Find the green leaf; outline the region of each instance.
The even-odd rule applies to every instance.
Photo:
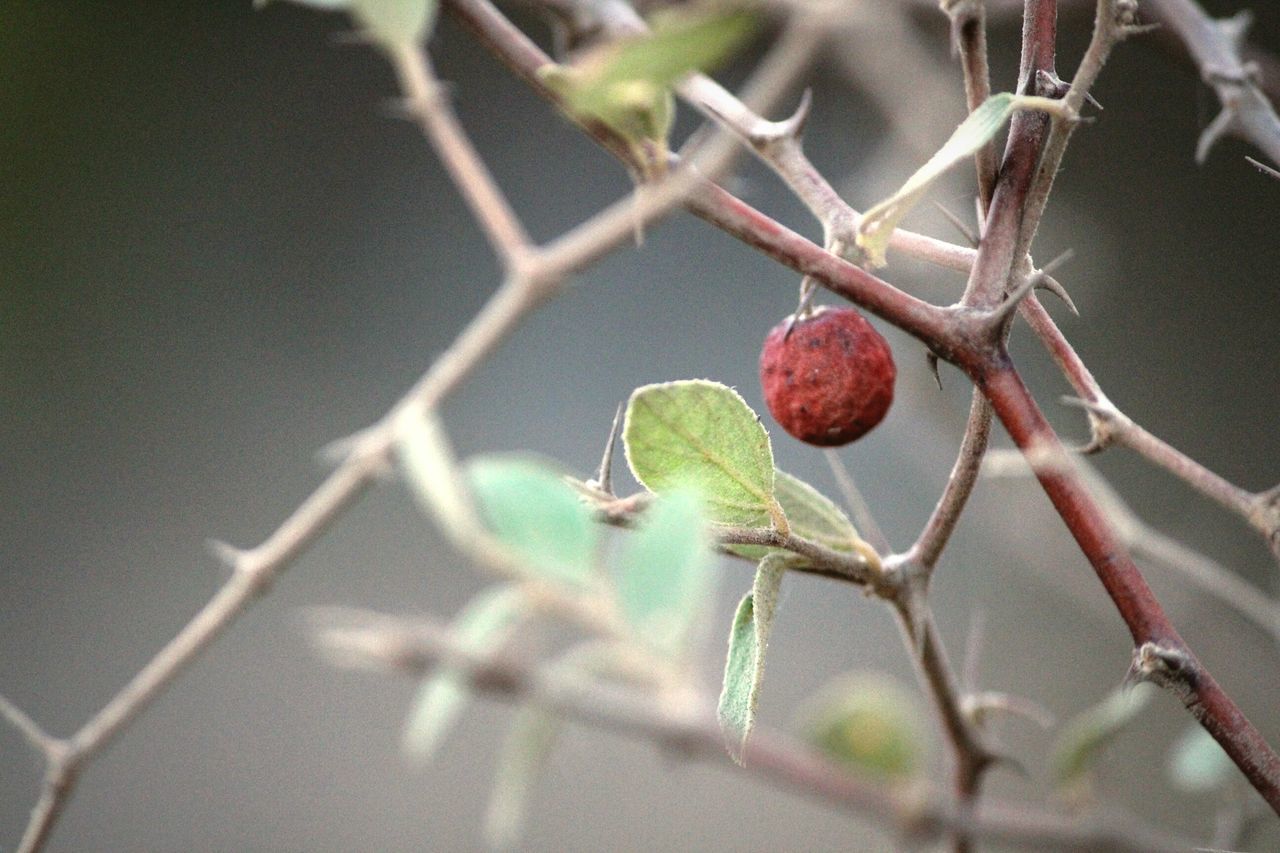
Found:
[[[805,539],[816,542],[837,551],[852,552],[860,538],[853,524],[836,504],[805,482],[779,469],[775,472],[774,495],[786,516],[791,532]],[[782,550],[765,546],[740,545],[730,547],[733,552],[749,559],[760,560],[766,553],[776,553]]]
[[[472,459],[466,469],[466,480],[488,526],[498,538],[534,574],[557,581],[586,584],[594,572],[599,531],[573,489],[550,467],[533,459],[515,456],[489,456]]]
[[[888,781],[901,781],[913,776],[923,763],[925,732],[914,696],[889,678],[873,674],[838,677],[817,694],[800,714],[800,727],[806,739],[834,760],[861,774]]]
[[[536,780],[544,773],[560,729],[560,719],[548,709],[535,704],[525,704],[518,709],[500,756],[484,824],[485,839],[491,848],[497,850],[514,849],[518,846],[526,819],[529,795]]]
[[[724,60],[753,33],[755,21],[753,14],[740,10],[712,14],[680,12],[663,15],[648,34],[615,41],[594,49],[571,66],[551,66],[538,70],[543,80],[563,98],[567,110],[581,118],[603,122],[629,141],[666,140],[675,111],[670,88],[693,71],[706,70]]]
[[[393,47],[399,47],[420,43],[428,36],[433,28],[438,7],[438,0],[351,0],[351,9],[354,16],[369,35],[382,44]]]
[[[1185,729],[1171,752],[1168,768],[1169,779],[1175,787],[1189,794],[1203,794],[1223,787],[1236,773],[1234,763],[1221,747],[1206,730],[1196,723]]]
[[[721,694],[719,699],[717,713],[729,753],[736,763],[742,764],[746,743],[753,727],[764,673],[766,651],[776,609],[781,582],[789,563],[788,557],[778,552],[764,556],[757,569],[752,591],[743,598],[736,612],[732,626]]]
[[[428,762],[457,720],[470,697],[465,673],[443,664],[422,682],[408,718],[403,737],[404,748],[416,761]],[[527,612],[527,599],[518,587],[504,585],[485,590],[470,601],[451,623],[451,630],[457,642],[468,651],[481,654],[495,650],[505,643]]]
[[[892,234],[898,223],[923,196],[931,184],[957,163],[971,156],[995,137],[1012,114],[1018,110],[1035,109],[1061,115],[1064,109],[1061,102],[1043,97],[998,93],[991,96],[968,115],[945,144],[891,196],[868,210],[859,223],[856,242],[863,251],[869,266],[880,267],[886,264],[886,250]]]
[[[1084,781],[1085,776],[1094,766],[1105,749],[1148,703],[1156,690],[1149,684],[1139,684],[1133,687],[1118,688],[1101,701],[1072,718],[1063,727],[1056,740],[1051,760],[1055,780],[1060,788],[1070,788]]]
[[[667,654],[675,655],[684,649],[692,620],[705,608],[710,583],[711,552],[702,500],[696,490],[676,489],[658,498],[645,515],[643,526],[626,541],[617,560],[619,601],[624,615],[642,639]]]
[[[774,468],[769,438],[758,417],[735,391],[723,385],[705,380],[689,380],[644,386],[634,391],[628,403],[622,437],[628,463],[635,478],[649,490],[660,494],[683,483],[693,485],[703,494],[711,521],[763,528],[786,520],[774,496]]]

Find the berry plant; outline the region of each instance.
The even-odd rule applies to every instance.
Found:
[[[1038,265],[1031,252],[1070,141],[1100,115],[1090,92],[1113,51],[1157,28],[1195,63],[1222,106],[1195,151],[1202,161],[1227,133],[1256,148],[1256,180],[1279,179],[1280,123],[1246,49],[1243,20],[1214,21],[1192,0],[1096,0],[1089,40],[1068,80],[1059,75],[1058,0],[869,3],[856,0],[693,0],[635,8],[626,0],[528,0],[550,29],[528,32],[491,0],[297,0],[304,5],[342,13],[394,70],[400,109],[433,148],[502,265],[501,285],[415,385],[372,426],[332,446],[329,476],[256,547],[214,546],[231,578],[173,639],[73,735],[58,738],[7,698],[0,709],[45,762],[44,782],[18,850],[44,849],[86,768],[369,488],[391,475],[406,486],[425,518],[489,583],[444,622],[346,608],[314,612],[307,628],[328,662],[414,678],[421,685],[405,716],[403,751],[418,763],[434,757],[477,695],[514,704],[482,832],[492,847],[517,847],[538,812],[530,805],[567,722],[597,726],[729,767],[879,823],[906,845],[943,844],[956,852],[981,848],[1163,850],[1274,839],[1280,780],[1271,709],[1246,707],[1210,671],[1161,605],[1134,553],[1166,539],[1144,528],[1088,464],[1091,454],[1125,448],[1238,516],[1280,562],[1280,486],[1254,493],[1229,482],[1138,424],[1112,402],[1039,297],[1044,293],[1076,310],[1059,273],[1065,257]],[[441,406],[520,325],[608,255],[642,244],[656,224],[681,208],[776,262],[786,287],[758,360],[762,415],[735,389],[713,377],[665,377],[632,390],[614,415],[595,471],[573,471],[531,454],[491,452],[458,459]],[[934,611],[934,576],[981,478],[1011,474],[1036,481],[1083,556],[1095,575],[1132,642],[1086,710],[1058,725],[1034,697],[980,689],[944,638]],[[818,54],[853,16],[892,43],[906,10],[947,18],[966,115],[865,211],[855,210],[805,153],[802,134],[820,107],[806,88]],[[623,164],[632,192],[563,235],[536,243],[468,136],[428,51],[440,15],[449,15],[524,86]],[[936,379],[971,383],[970,411],[946,482],[909,546],[895,550],[837,450],[891,427],[899,366],[917,354]],[[786,585],[801,582],[880,601],[897,624],[925,700],[880,673],[819,673],[828,684],[796,709],[792,731],[765,724],[766,664],[774,628],[805,617],[781,607]],[[1185,726],[1164,736],[1173,785],[1211,800],[1219,824],[1196,837],[1107,804],[1098,768],[1159,689],[1186,706]],[[1054,798],[1001,800],[987,794],[994,772],[1028,772],[998,737],[1007,714],[1046,726]],[[1051,357],[1090,436],[1082,448],[1060,439],[1009,346],[1016,325]],[[1272,637],[1280,637],[1274,600],[1244,580],[1172,543],[1164,559]],[[820,241],[791,230],[735,194],[734,169],[745,152],[769,167],[818,222]],[[903,223],[962,175],[978,226],[960,243],[907,230]],[[778,466],[774,451],[791,439],[823,449],[838,489],[831,495]],[[1022,17],[1018,77],[996,81],[988,60],[988,16]],[[934,266],[966,278],[963,291],[946,303],[922,297],[911,285],[910,264]],[[946,746],[946,777],[929,778],[925,744],[934,733]],[[734,63],[752,69],[737,95],[712,79]],[[734,589],[737,605],[728,624],[716,624],[716,587]],[[719,684],[708,684],[702,664],[711,636],[724,665]],[[683,109],[704,123],[676,145]],[[894,354],[879,325],[917,350]],[[800,104],[788,119],[768,119],[795,95]],[[1003,429],[1016,449],[991,448]],[[1265,680],[1275,663],[1249,670]]]

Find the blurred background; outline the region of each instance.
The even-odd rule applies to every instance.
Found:
[[[8,2],[0,15],[0,691],[57,736],[71,733],[122,686],[220,586],[226,571],[204,548],[209,537],[248,547],[265,537],[324,476],[318,449],[374,421],[428,365],[495,288],[498,270],[485,243],[415,127],[394,117],[392,74],[374,50],[343,43],[347,19],[279,2],[253,14],[248,3]],[[413,683],[331,669],[311,650],[301,617],[311,606],[341,604],[446,619],[482,585],[392,481],[370,493],[86,772],[49,849],[116,851],[477,850],[494,760],[511,709],[479,701],[433,765],[412,769],[397,752]],[[1036,247],[1041,262],[1070,246],[1077,255],[1060,273],[1081,317],[1044,298],[1113,400],[1141,424],[1250,490],[1280,483],[1280,185],[1244,163],[1248,146],[1228,139],[1198,168],[1194,141],[1219,107],[1190,66],[1149,38],[1121,45],[1094,93],[1106,109],[1076,135]],[[578,279],[571,292],[534,316],[443,409],[459,454],[529,448],[586,475],[595,467],[616,405],[640,383],[703,376],[735,386],[762,412],[755,364],[764,332],[794,308],[796,277],[705,224],[680,213]],[[1107,694],[1128,666],[1129,635],[1037,487],[1024,480],[983,481],[938,573],[933,601],[954,658],[981,621],[980,686],[1030,696],[1064,720]],[[649,746],[572,725],[535,796],[527,850],[891,849],[884,830],[718,766],[680,764]],[[626,173],[518,84],[446,16],[430,46],[468,130],[536,239],[550,239],[631,190]],[[914,23],[922,54],[952,87],[950,101],[884,94],[928,70],[893,52],[869,66],[831,52],[816,69],[808,151],[857,208],[870,205],[919,165],[922,127],[939,143],[963,115],[958,71],[948,63],[945,18],[925,7]],[[944,484],[968,409],[969,385],[945,365],[939,392],[918,345],[888,329],[899,363],[898,399],[883,427],[841,453],[897,548],[912,542]],[[778,727],[832,675],[851,670],[885,671],[914,690],[914,676],[886,608],[820,578],[790,578],[773,638],[761,720]],[[1187,639],[1273,743],[1280,743],[1280,651],[1261,631],[1155,564],[1148,576]],[[1272,592],[1278,567],[1245,524],[1119,449],[1096,464],[1143,518]],[[1208,841],[1216,807],[1212,797],[1181,795],[1164,782],[1168,745],[1190,719],[1172,697],[1160,695],[1110,752],[1098,782],[1107,801]],[[15,844],[38,792],[41,764],[12,729],[0,726],[0,849]],[[998,734],[1029,774],[996,768],[987,786],[995,797],[1036,799],[1048,795],[1047,734],[1014,718]],[[1084,418],[1056,401],[1069,390],[1023,327],[1013,341],[1031,387],[1067,438],[1086,438]],[[816,240],[820,229],[771,174],[747,158],[732,188],[753,204]],[[751,582],[746,564],[724,563],[715,622],[699,660],[715,691],[732,607]],[[951,301],[963,280],[892,257],[887,278],[926,299]],[[837,495],[823,456],[773,428],[778,465]],[[1007,18],[990,29],[997,89],[1013,84],[1018,23]],[[1059,67],[1066,76],[1087,41],[1090,14],[1063,14]],[[1257,3],[1253,42],[1280,52],[1280,7]],[[932,196],[968,220],[972,189],[967,171]],[[923,207],[905,225],[960,241],[941,214]],[[514,8],[515,19],[545,45],[550,31],[539,17]],[[750,55],[718,76],[733,84],[749,73]],[[1257,850],[1280,844],[1273,824],[1250,840]],[[948,759],[935,734],[930,759],[939,777]]]

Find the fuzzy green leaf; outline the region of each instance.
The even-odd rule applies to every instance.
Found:
[[[1175,787],[1189,794],[1204,794],[1222,787],[1235,776],[1236,770],[1231,759],[1207,731],[1196,723],[1187,727],[1176,743],[1170,755],[1168,770],[1170,780]]]
[[[484,824],[484,833],[491,850],[508,850],[517,848],[525,824],[529,797],[533,785],[545,770],[560,729],[560,718],[540,705],[526,704],[519,708],[511,724],[498,764]]]
[[[1137,715],[1147,704],[1156,691],[1150,684],[1139,684],[1132,687],[1118,688],[1098,703],[1075,716],[1065,724],[1056,739],[1051,761],[1054,777],[1060,788],[1068,788],[1083,781],[1085,776],[1094,766],[1105,749]]]
[[[549,579],[585,584],[594,572],[599,530],[572,488],[550,467],[533,459],[515,456],[490,456],[473,459],[466,467],[466,480],[489,528],[532,572]]]
[[[709,15],[678,12],[661,16],[648,34],[608,43],[587,54],[572,66],[551,66],[538,70],[543,80],[563,98],[568,111],[582,118],[601,121],[629,140],[666,140],[674,114],[670,88],[691,72],[709,69],[726,58],[749,37],[756,23],[752,14],[740,10]]]
[[[774,497],[774,468],[769,438],[758,417],[735,391],[723,385],[705,380],[691,380],[645,386],[634,391],[628,403],[622,437],[628,463],[636,479],[649,490],[660,494],[683,483],[697,487],[705,499],[709,517],[714,522],[767,528],[783,514]]]
[[[775,473],[774,494],[786,516],[792,533],[838,551],[851,552],[860,538],[853,524],[836,504],[805,482],[779,469]],[[749,559],[760,560],[765,554],[780,551],[766,546],[738,545],[731,548],[733,552]]]
[[[457,720],[470,698],[465,674],[444,664],[423,681],[415,698],[404,732],[403,741],[406,752],[416,760],[424,763],[432,757]],[[527,599],[518,588],[505,585],[483,591],[469,602],[451,623],[451,630],[457,642],[467,650],[480,654],[495,650],[507,641],[527,611]]]
[[[841,676],[821,690],[800,713],[800,727],[806,739],[833,759],[862,774],[888,781],[902,781],[912,776],[923,765],[925,732],[914,696],[890,679],[876,674]]]
[[[856,242],[863,251],[869,267],[885,266],[887,245],[897,224],[923,196],[932,184],[954,165],[970,157],[995,137],[1012,114],[1017,110],[1036,109],[1060,114],[1063,109],[1061,102],[1043,97],[998,93],[991,96],[968,115],[945,144],[891,196],[868,210],[859,223]]]
[[[696,491],[687,488],[673,490],[659,497],[646,513],[642,527],[626,540],[617,560],[619,600],[623,613],[641,638],[664,653],[675,655],[684,649],[692,620],[705,608],[710,582],[711,552],[702,499]]]
[[[777,606],[781,582],[789,563],[789,558],[779,552],[764,556],[757,569],[752,591],[743,598],[736,612],[731,631],[722,689],[718,704],[718,717],[728,750],[735,762],[742,764],[745,747],[754,724],[765,667],[765,655]]]

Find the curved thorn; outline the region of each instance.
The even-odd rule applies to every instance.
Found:
[[[1074,302],[1062,284],[1052,277],[1042,272],[1036,285],[1037,289],[1043,289],[1057,296],[1066,306],[1072,314],[1078,317],[1079,312]]]
[[[762,150],[787,140],[800,141],[809,116],[812,103],[812,89],[806,89],[802,94],[797,108],[789,118],[777,121],[758,120],[747,132],[747,139],[753,147]]]
[[[625,404],[620,402],[616,409],[600,464],[595,477],[589,484],[597,486],[604,493],[612,495],[611,480],[611,473],[613,453]]]
[[[926,360],[930,370],[934,378],[938,388],[941,391],[943,387],[940,376],[939,367],[939,358],[937,354],[932,351],[926,351]]]

